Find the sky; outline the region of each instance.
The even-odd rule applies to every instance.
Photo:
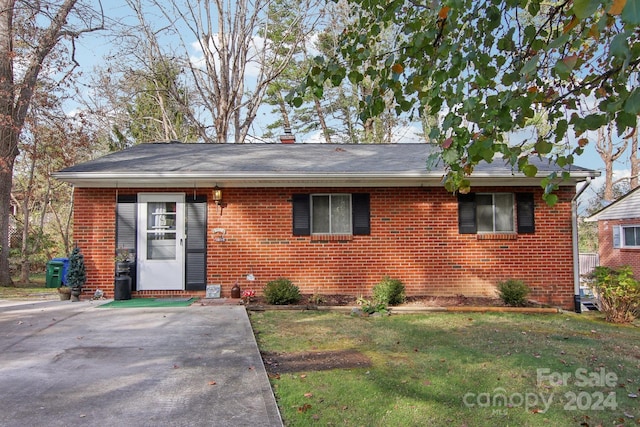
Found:
[[[114,53],[109,39],[103,31],[85,35],[76,42],[77,58],[85,74],[90,72],[94,67],[103,63],[105,55]],[[588,135],[590,142],[587,146],[584,153],[575,160],[576,165],[603,172],[604,164],[595,149],[595,134]],[[110,18],[120,20],[131,17],[131,13],[123,0],[105,0],[103,4],[105,15]],[[398,129],[398,142],[410,142],[416,137],[411,135],[419,131],[418,127]],[[617,176],[629,176],[628,155],[624,155],[622,160],[616,163],[614,168]],[[267,124],[259,122],[271,120],[268,112],[263,110],[258,114],[254,132],[259,135],[259,129]],[[602,185],[603,177],[595,180],[590,189],[586,192],[585,196],[593,196],[597,188]],[[305,137],[298,136],[297,142],[315,142],[322,139],[312,134]]]

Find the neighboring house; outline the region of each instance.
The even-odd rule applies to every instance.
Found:
[[[457,296],[495,296],[497,283],[507,279],[523,279],[532,289],[531,298],[550,305],[573,308],[578,272],[572,208],[576,183],[598,175],[592,171],[573,166],[566,181],[560,183],[557,204],[550,208],[542,199],[541,178],[559,169],[545,161],[533,159],[540,172],[537,178],[524,177],[502,161],[478,165],[473,172],[471,194],[454,195],[442,188],[443,168],[427,169],[428,158],[436,148],[426,144],[356,145],[312,144],[185,144],[173,142],[144,144],[60,171],[54,176],[74,185],[74,238],[85,255],[88,276],[87,293],[99,288],[112,294],[116,248],[126,249],[136,255],[135,296],[190,295],[204,296],[205,285],[221,284],[223,296],[228,296],[234,283],[259,292],[267,282],[282,276],[291,279],[303,293],[370,295],[373,286],[386,275],[403,281],[408,295]]]
[[[598,221],[599,257],[600,265],[613,268],[628,265],[633,269],[635,278],[640,278],[640,186],[610,204],[586,219],[587,222]]]

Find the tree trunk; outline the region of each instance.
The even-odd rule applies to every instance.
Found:
[[[636,127],[631,137],[631,146],[630,161],[631,171],[630,186],[630,190],[637,188],[639,184],[639,179],[638,175],[640,172],[640,162],[638,156],[638,127]]]
[[[314,102],[316,111],[323,135],[326,143],[331,143],[331,135],[327,126],[323,109],[322,110],[321,104],[318,98],[314,97]]]
[[[10,241],[9,230],[11,190],[12,185],[13,165],[16,156],[1,156],[0,159],[0,286],[9,286],[13,285],[11,278],[9,267],[9,245]]]
[[[23,197],[22,203],[23,225],[21,252],[21,266],[20,283],[29,283],[30,267],[30,251],[29,242],[30,220],[30,203],[32,198],[35,170],[37,162],[38,138],[34,136],[33,145],[31,148],[31,163],[29,169],[29,176],[26,188]]]

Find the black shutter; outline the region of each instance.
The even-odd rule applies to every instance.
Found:
[[[517,217],[518,233],[535,233],[534,197],[532,193],[516,193],[517,213]]]
[[[306,236],[311,234],[310,225],[310,196],[307,194],[293,194],[292,198],[293,224],[293,236]]]
[[[476,211],[475,194],[472,193],[468,194],[458,194],[458,218],[459,234],[474,234],[477,232],[476,217]]]
[[[121,250],[128,250],[135,260],[136,253],[137,231],[137,195],[120,195],[117,197],[116,214],[116,251]],[[132,279],[132,290],[136,290],[136,265],[135,262],[130,265],[130,275]]]
[[[352,195],[352,225],[353,229],[352,231],[353,235],[370,235],[370,195],[367,193],[356,193]]]
[[[185,290],[206,290],[206,252],[207,230],[207,205],[206,196],[198,196],[187,200],[186,205],[186,221],[185,280]]]

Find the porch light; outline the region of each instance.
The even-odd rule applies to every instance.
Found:
[[[223,204],[222,199],[222,190],[216,185],[214,189],[213,196],[213,197],[215,204],[219,206]]]

